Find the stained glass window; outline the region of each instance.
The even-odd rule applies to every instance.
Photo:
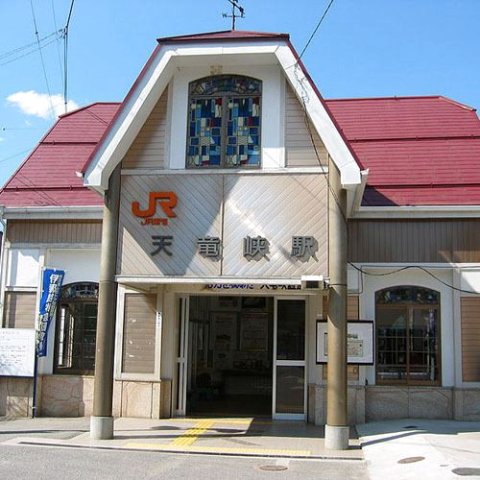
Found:
[[[189,87],[189,109],[187,151],[187,167],[260,167],[261,89],[261,81],[248,77],[233,75],[219,75],[201,79],[191,83]]]

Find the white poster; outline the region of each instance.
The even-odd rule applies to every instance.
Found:
[[[0,376],[10,376],[33,377],[34,373],[35,341],[35,329],[0,328]]]
[[[348,323],[347,340],[347,360],[348,364],[374,364],[374,349],[373,322],[369,321],[353,321]],[[317,322],[317,363],[327,363],[328,357],[328,345],[327,322]]]

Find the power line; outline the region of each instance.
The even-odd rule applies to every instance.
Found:
[[[480,295],[480,292],[471,291],[456,287],[441,279],[431,272],[426,268],[422,266],[416,265],[408,265],[391,271],[385,272],[377,272],[379,273],[368,272],[357,266],[353,262],[348,262],[354,269],[358,271],[364,275],[380,277],[392,275],[406,270],[417,269],[422,271],[430,276],[440,283],[455,291],[469,294]]]
[[[330,1],[319,21],[317,25],[299,56],[299,60],[300,60],[312,41],[322,23],[326,16],[334,1],[335,0],[330,0]]]
[[[310,121],[308,117],[307,112],[306,104],[304,99],[302,99],[302,106],[304,114],[304,121],[306,125],[308,132],[310,140],[312,144],[317,161],[319,166],[323,166],[320,157],[311,127]],[[331,194],[337,206],[340,213],[345,224],[348,224],[348,221],[337,194],[331,185],[329,177],[330,171],[330,165],[329,168],[329,172],[327,175],[323,175],[326,181],[327,187]]]
[[[35,41],[27,44],[5,52],[0,54],[0,60],[16,54],[28,49],[31,49],[32,47],[36,47],[38,43],[39,42]],[[42,43],[46,40],[54,36],[58,37],[61,32],[61,30],[56,30],[55,32],[49,33],[51,34],[45,36],[40,39],[40,43]]]
[[[60,75],[63,75],[63,68],[60,53],[59,45],[60,37],[57,37],[56,49],[57,53],[57,57],[59,68]],[[51,0],[51,6],[53,19],[55,30],[58,30],[57,24],[58,25],[56,14],[55,5],[55,0]]]
[[[0,67],[6,65],[23,58],[27,56],[37,52],[38,48],[36,48],[27,52],[15,57],[8,60],[4,62],[0,63]],[[49,45],[55,42],[57,40],[54,38],[47,42],[42,44],[39,49],[42,50]],[[34,43],[37,44],[37,42]]]
[[[0,158],[0,163],[2,163],[12,159],[16,157],[31,151],[33,148],[32,146],[31,148],[24,150],[20,152],[14,154],[8,157],[1,159]]]
[[[33,0],[30,0],[31,7],[34,26],[35,30],[35,34],[37,39],[38,49],[40,55],[43,73],[44,73],[44,77],[49,98],[50,107],[51,111],[51,115],[54,119],[55,113],[53,105],[51,93],[50,89],[44,61],[42,50],[40,45],[38,28],[37,27],[36,17],[33,4]]]
[[[85,112],[89,114],[91,116],[96,119],[100,122],[106,125],[108,125],[111,123],[103,119],[98,115],[91,111],[89,110],[91,109],[86,109]]]
[[[39,187],[32,182],[29,178],[20,172],[15,175],[15,180],[21,183],[25,187],[29,189],[33,188],[35,193],[45,200],[49,201],[52,205],[60,206],[60,204],[44,190],[39,190]],[[22,176],[25,181],[22,181]]]

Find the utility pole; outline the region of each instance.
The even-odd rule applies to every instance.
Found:
[[[347,301],[347,244],[348,238],[346,212],[346,193],[341,184],[340,173],[334,163],[329,158],[329,170],[328,234],[329,264],[328,269],[330,280],[327,320],[328,352],[327,399],[327,423],[325,427],[325,448],[336,450],[343,450],[348,449],[349,441],[349,434],[347,400],[347,317],[346,313]]]
[[[114,374],[114,348],[117,296],[117,284],[115,280],[118,233],[118,225],[120,190],[120,165],[118,165],[110,176],[108,189],[105,193],[104,200],[99,288],[96,346],[93,411],[90,421],[90,435],[92,439],[103,440],[112,439],[114,431],[112,409]]]

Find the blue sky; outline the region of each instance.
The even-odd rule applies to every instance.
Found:
[[[335,0],[329,12],[303,58],[307,68],[325,98],[334,98],[441,94],[476,108],[480,108],[480,0]],[[227,0],[175,0],[75,0],[69,29],[68,98],[72,107],[85,105],[97,101],[121,101],[155,46],[156,37],[230,29],[230,19],[222,18],[222,12],[230,12]],[[11,52],[36,41],[32,9],[33,4],[39,39],[43,39],[65,25],[71,0],[0,0],[0,186],[4,183],[53,123],[47,91],[63,106],[63,41],[54,35],[41,41],[47,83],[38,50],[32,47]],[[298,52],[302,50],[330,0],[242,0],[247,17],[237,21],[237,29],[289,33]]]

